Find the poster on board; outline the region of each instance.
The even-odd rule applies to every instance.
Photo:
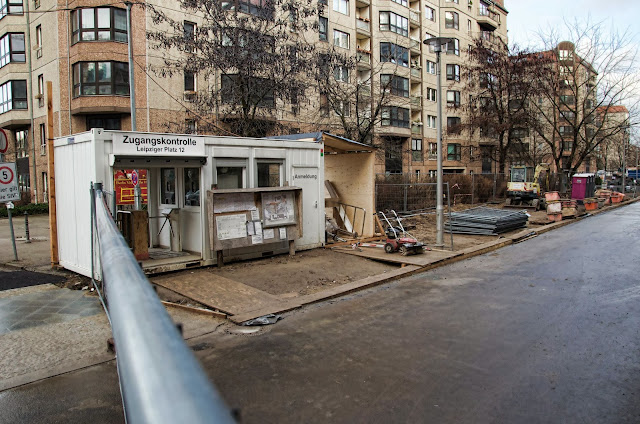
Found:
[[[293,192],[262,192],[262,201],[263,221],[265,227],[273,227],[285,225],[292,225],[296,224],[296,220],[294,194]]]

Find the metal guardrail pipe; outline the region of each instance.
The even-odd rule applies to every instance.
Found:
[[[106,206],[103,192],[98,188],[95,193],[96,221],[103,280],[117,356],[117,364],[126,419],[128,423],[231,423],[235,422],[229,409],[208,379],[204,371],[188,347],[136,261],[114,223]]]

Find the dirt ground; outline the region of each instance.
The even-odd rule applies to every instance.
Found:
[[[222,268],[213,267],[206,269],[210,272],[245,284],[272,294],[284,297],[294,297],[314,293],[332,287],[386,272],[398,267],[321,248],[307,251],[297,252],[295,256],[283,255],[257,260],[233,263],[226,265]]]
[[[409,227],[408,232],[418,240],[424,243],[428,246],[434,245],[436,241],[436,220],[435,213],[434,213],[405,218],[402,221],[404,226]],[[469,247],[484,243],[506,236],[520,232],[523,229],[518,229],[498,235],[468,235],[454,234],[453,241],[455,251],[461,250]],[[535,212],[533,209],[525,209],[530,216],[527,227],[532,228],[538,225],[544,225],[550,223],[544,210]],[[452,212],[455,212],[481,206],[481,205],[471,205],[461,204],[452,206]],[[445,228],[444,238],[445,248],[450,248],[451,244],[451,237]],[[502,203],[495,205],[482,205],[483,206],[503,209]],[[508,210],[517,211],[520,209],[512,208]],[[445,224],[446,222],[446,212],[445,210]],[[409,228],[414,226],[416,228]]]

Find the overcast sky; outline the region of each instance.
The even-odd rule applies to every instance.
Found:
[[[536,32],[547,29],[552,25],[562,25],[564,17],[571,21],[577,18],[581,20],[589,18],[595,22],[606,20],[608,28],[613,24],[621,32],[629,28],[635,38],[635,42],[640,44],[640,0],[505,0],[505,7],[509,13],[507,19],[509,43],[516,43],[522,47],[535,46],[537,41]]]

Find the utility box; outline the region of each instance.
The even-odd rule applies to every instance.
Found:
[[[572,178],[572,188],[571,197],[572,199],[581,200],[588,198],[594,197],[595,189],[595,174],[589,173],[584,173],[580,174],[575,174]]]

